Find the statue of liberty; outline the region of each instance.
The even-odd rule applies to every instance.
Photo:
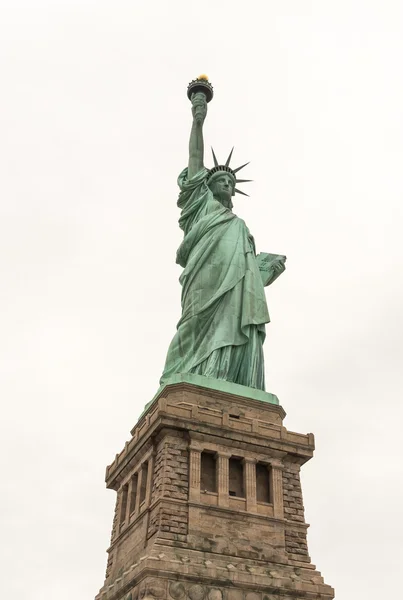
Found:
[[[265,338],[265,324],[270,321],[264,290],[264,285],[270,285],[285,269],[285,256],[262,253],[256,256],[254,239],[244,221],[232,212],[232,198],[236,192],[246,195],[236,188],[237,183],[248,181],[237,179],[236,173],[246,165],[234,169],[230,167],[232,152],[223,166],[219,164],[213,151],[214,168],[208,169],[204,166],[203,126],[207,113],[207,104],[213,96],[213,89],[206,76],[201,76],[189,84],[188,95],[191,101],[193,120],[190,137],[188,166],[179,174],[178,183],[180,190],[178,206],[181,210],[179,225],[184,232],[184,238],[177,252],[176,262],[184,268],[180,277],[182,314],[168,352],[161,381],[162,385],[173,375],[179,373],[192,373],[236,383],[261,390],[265,389],[263,346]]]

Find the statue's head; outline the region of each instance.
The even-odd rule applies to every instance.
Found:
[[[235,193],[235,187],[236,183],[235,178],[231,173],[223,171],[217,171],[210,177],[208,181],[208,185],[215,199],[219,201],[224,206],[228,208],[232,208],[232,203],[231,198]]]
[[[226,165],[220,165],[217,160],[213,149],[212,151],[214,163],[214,167],[209,171],[207,183],[215,198],[227,208],[232,208],[232,204],[231,197],[237,193],[248,196],[245,193],[236,188],[236,183],[251,181],[237,179],[236,173],[248,163],[237,168],[233,169],[229,166],[233,150],[231,152],[225,164]]]

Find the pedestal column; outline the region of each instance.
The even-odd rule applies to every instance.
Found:
[[[154,454],[155,453],[151,454],[148,460],[148,467],[147,476],[146,489],[145,502],[145,506],[149,506],[150,502],[152,486],[153,475],[154,465]]]
[[[280,518],[284,518],[283,495],[283,489],[282,476],[283,466],[280,461],[272,461],[270,466],[271,470],[272,480],[272,494],[273,508],[274,516]]]
[[[128,493],[126,505],[126,515],[125,520],[127,524],[129,524],[130,518],[131,498],[132,498],[134,481],[133,482],[133,477],[131,477],[128,484]]]
[[[191,447],[190,450],[190,463],[189,500],[196,502],[200,502],[200,488],[201,466],[201,451],[199,448]]]
[[[218,506],[225,507],[229,507],[229,459],[231,455],[228,453],[217,452],[218,476]]]
[[[143,474],[143,469],[141,468],[138,470],[137,483],[136,503],[135,508],[135,515],[139,515],[140,506],[140,502],[141,490]]]
[[[246,503],[246,510],[249,511],[256,512],[257,508],[256,483],[256,460],[254,459],[245,457],[243,462],[244,462],[245,483]]]

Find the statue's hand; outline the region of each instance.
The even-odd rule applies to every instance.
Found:
[[[282,255],[277,255],[266,253],[261,253],[256,256],[259,270],[261,275],[264,286],[267,286],[274,282],[277,278],[285,269],[285,265],[286,257]]]
[[[280,261],[275,262],[273,266],[273,269],[277,276],[281,274],[281,273],[285,271],[285,267],[286,268],[283,260],[278,260]]]
[[[205,94],[201,92],[196,92],[198,93],[193,94],[191,98],[192,108],[192,113],[194,121],[198,126],[203,124],[207,114],[207,102]]]

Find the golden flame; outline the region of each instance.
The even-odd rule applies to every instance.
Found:
[[[208,81],[208,76],[205,74],[201,74],[197,79],[199,80],[203,80]]]

